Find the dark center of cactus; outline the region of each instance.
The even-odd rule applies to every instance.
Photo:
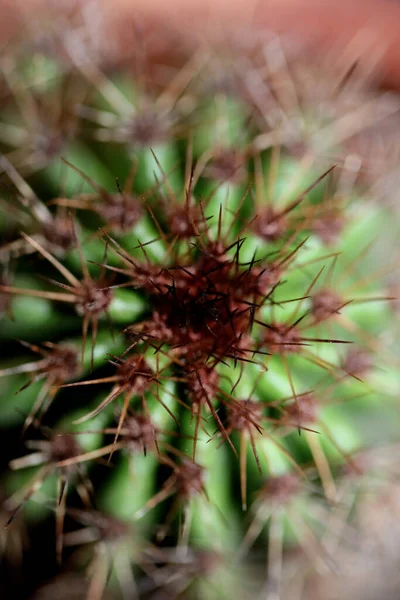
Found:
[[[186,288],[178,279],[178,285],[168,286],[168,292],[157,299],[157,311],[165,325],[165,330],[171,334],[169,341],[175,346],[183,347],[189,345],[195,346],[205,354],[213,347],[217,350],[229,345],[235,336],[233,321],[238,318],[233,316],[234,307],[230,306],[229,298],[213,284],[211,279],[206,278],[201,274],[183,275],[187,282]]]

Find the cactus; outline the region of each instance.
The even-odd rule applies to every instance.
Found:
[[[2,505],[8,532],[19,526],[33,532],[50,525],[54,530],[54,557],[41,579],[70,570],[83,598],[151,598],[162,592],[169,598],[280,598],[288,549],[303,549],[307,569],[325,573],[334,569],[335,555],[330,529],[338,516],[347,471],[358,472],[357,452],[398,437],[396,355],[389,336],[395,314],[386,281],[396,264],[380,264],[373,242],[391,220],[391,212],[365,198],[359,160],[349,157],[344,138],[315,116],[307,103],[303,125],[288,108],[287,86],[279,87],[279,60],[272,61],[266,80],[254,56],[228,61],[222,71],[235,84],[218,81],[221,57],[202,49],[161,88],[127,68],[104,69],[94,56],[78,54],[62,39],[62,53],[35,49],[28,41],[8,50],[2,63],[0,228],[2,237],[0,294],[2,346],[0,420],[12,442],[5,453],[10,464],[1,475],[7,498]],[[389,117],[399,104],[375,92],[374,103]],[[356,95],[354,108],[372,115],[370,104]],[[349,115],[358,135],[361,119]],[[265,101],[266,97],[282,103],[280,110]],[[283,95],[270,95],[274,85]]]

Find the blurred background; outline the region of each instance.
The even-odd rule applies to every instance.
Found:
[[[400,42],[399,37],[400,5],[397,0],[251,0],[245,2],[241,0],[173,0],[167,3],[160,0],[115,0],[111,3],[104,0],[35,0],[23,1],[1,0],[0,40],[3,46],[16,35],[20,35],[35,22],[35,32],[39,36],[46,26],[46,21],[61,22],[64,17],[84,19],[90,34],[103,49],[105,53],[113,51],[122,57],[132,52],[132,25],[140,23],[141,28],[157,32],[148,49],[156,55],[169,35],[182,38],[190,45],[214,30],[223,31],[224,35],[250,27],[254,33],[272,30],[294,36],[318,52],[323,52],[333,44],[345,45],[357,36],[357,46],[364,44],[366,51],[378,48],[381,55],[379,66],[382,84],[398,88],[400,84]],[[168,49],[172,55],[177,48],[176,44]]]

